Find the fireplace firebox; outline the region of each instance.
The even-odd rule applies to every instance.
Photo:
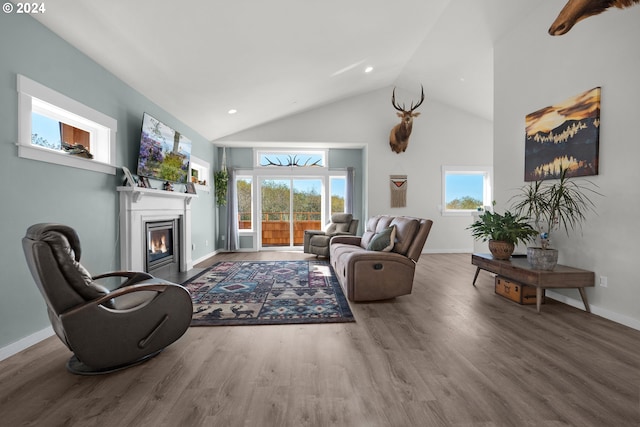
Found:
[[[146,262],[146,272],[150,272],[166,266],[179,264],[179,228],[178,219],[159,221],[145,222],[146,240],[146,250],[145,254]]]

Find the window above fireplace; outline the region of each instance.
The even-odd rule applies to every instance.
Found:
[[[117,124],[116,120],[24,76],[17,75],[17,89],[19,93],[19,120],[18,153],[20,157],[111,174],[116,174],[115,160]]]

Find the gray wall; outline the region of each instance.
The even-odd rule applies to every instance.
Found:
[[[0,137],[0,170],[2,174],[2,200],[0,209],[2,246],[0,261],[0,349],[49,326],[44,302],[31,277],[22,254],[21,239],[29,225],[40,222],[61,222],[73,226],[80,234],[83,250],[82,262],[93,274],[119,268],[118,199],[116,188],[123,181],[121,172],[114,176],[19,158],[15,144],[18,138],[16,74],[21,74],[118,120],[116,164],[136,171],[142,115],[145,111],[178,130],[193,141],[193,154],[212,163],[214,155],[211,143],[138,93],[27,15],[1,13],[0,18],[0,115],[2,126]],[[213,251],[215,221],[212,195],[201,194],[192,204],[194,259],[198,259]],[[207,239],[210,247],[204,246]]]
[[[235,143],[265,143],[271,141],[281,143],[307,143],[358,144],[364,146],[365,161],[363,175],[364,183],[363,218],[381,214],[411,215],[433,219],[434,225],[425,247],[425,252],[472,252],[473,240],[466,228],[472,221],[471,216],[441,216],[440,209],[442,194],[441,165],[482,166],[491,166],[493,158],[493,135],[492,122],[467,113],[430,99],[428,92],[424,104],[420,107],[421,115],[415,119],[409,146],[405,153],[397,154],[390,150],[388,139],[390,130],[399,120],[391,104],[392,86],[311,110],[223,138],[217,142],[231,145]],[[390,208],[389,176],[393,174],[408,174],[407,208]],[[399,89],[396,93],[397,98],[409,100],[416,95]]]
[[[590,177],[604,197],[595,199],[598,214],[590,215],[581,234],[577,232],[568,237],[562,233],[555,233],[552,244],[560,250],[559,262],[595,271],[597,283],[600,275],[608,277],[608,287],[588,288],[587,293],[594,313],[640,329],[640,282],[635,265],[639,258],[637,214],[640,210],[640,200],[638,159],[640,155],[637,123],[640,116],[640,51],[637,44],[640,39],[640,5],[624,10],[613,9],[580,22],[566,36],[550,37],[546,31],[558,11],[556,2],[542,2],[536,10],[501,39],[495,46],[495,133],[494,170],[496,181],[496,199],[503,204],[523,183],[524,153],[524,118],[527,114],[598,86],[602,87],[599,176]],[[582,308],[577,290],[564,290],[557,293],[558,298]]]

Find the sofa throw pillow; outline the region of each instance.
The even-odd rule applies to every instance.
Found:
[[[372,251],[381,251],[388,252],[392,250],[394,246],[395,242],[396,229],[395,225],[390,227],[389,227],[380,232],[375,234],[369,243],[366,249]]]

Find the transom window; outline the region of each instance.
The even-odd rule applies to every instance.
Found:
[[[255,150],[256,167],[283,167],[296,168],[319,167],[327,167],[326,162],[326,151],[301,151],[269,150],[269,151]]]
[[[117,126],[116,120],[21,75],[17,75],[17,87],[19,94],[19,156],[26,158],[112,174],[116,174],[115,159],[115,150]]]

